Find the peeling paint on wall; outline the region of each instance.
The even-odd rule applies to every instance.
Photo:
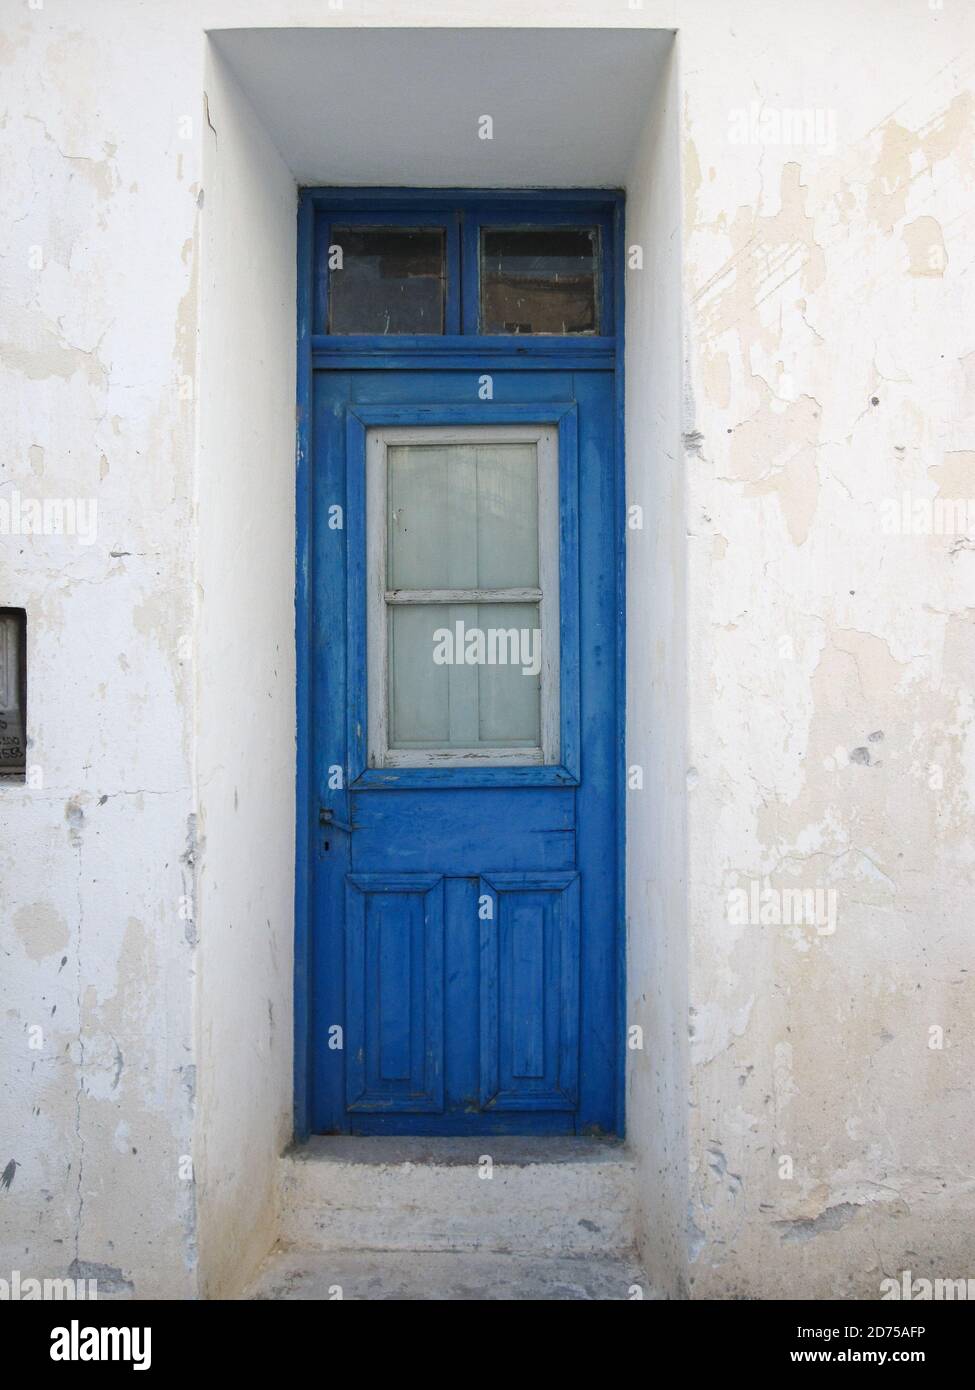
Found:
[[[502,2],[469,7],[470,23],[644,24],[679,30],[680,76],[646,128],[629,192],[649,270],[628,275],[629,479],[654,522],[630,562],[630,738],[654,802],[630,809],[631,1002],[653,1042],[652,1067],[629,1071],[630,1135],[640,1159],[643,1243],[674,1292],[759,1298],[787,1286],[809,1296],[871,1297],[908,1249],[916,1273],[971,1267],[973,1202],[970,1168],[972,804],[975,787],[975,541],[965,508],[975,497],[975,336],[965,294],[975,161],[966,6],[896,13],[882,0],[851,2],[839,20],[793,0],[716,7],[707,0],[650,0],[640,9]],[[180,1297],[225,1286],[273,1235],[274,1163],[289,1134],[290,773],[260,775],[242,692],[257,660],[283,728],[294,696],[286,658],[247,639],[291,627],[290,599],[274,588],[290,564],[291,493],[260,490],[293,408],[284,353],[261,330],[290,323],[293,264],[273,251],[293,231],[292,178],[248,107],[206,67],[205,28],[323,22],[313,1],[175,6],[152,0],[118,20],[118,5],[90,0],[83,29],[52,6],[22,13],[0,40],[5,76],[4,413],[9,435],[0,492],[97,499],[98,536],[88,547],[64,535],[2,536],[0,598],[28,607],[32,787],[0,789],[0,875],[11,910],[5,924],[0,1235],[23,1269],[98,1278],[121,1295]],[[835,893],[836,919],[729,920],[729,892],[777,906],[790,891]],[[763,112],[810,108],[809,140],[785,139],[785,122],[734,124],[756,101]],[[233,228],[223,177],[243,201],[254,232]],[[402,8],[377,0],[371,20],[404,24]],[[455,22],[421,4],[408,21]],[[233,294],[214,268],[233,253]]]

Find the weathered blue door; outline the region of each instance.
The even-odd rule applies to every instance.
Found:
[[[600,333],[603,358],[536,353],[529,368],[500,353],[478,363],[476,342],[445,336],[421,363],[395,338],[339,342],[324,334],[311,356],[306,585],[307,694],[299,807],[308,822],[308,935],[297,978],[307,990],[307,1125],[312,1131],[369,1134],[620,1134],[623,1042],[619,873],[621,836],[620,533],[615,376]]]

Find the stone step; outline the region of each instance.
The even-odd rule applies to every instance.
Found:
[[[592,1254],[610,1255],[630,1249],[634,1230],[634,1167],[622,1144],[586,1139],[526,1139],[514,1138],[440,1139],[317,1137],[283,1157],[279,1196],[281,1242],[312,1250],[357,1251],[493,1252],[565,1256]]]
[[[547,1301],[660,1299],[634,1258],[624,1255],[528,1256],[489,1252],[469,1253],[378,1251],[369,1252],[327,1251],[291,1248],[272,1251],[253,1283],[239,1296],[243,1299],[268,1301],[333,1300],[412,1301]]]

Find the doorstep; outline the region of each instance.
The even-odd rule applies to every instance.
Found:
[[[581,1255],[611,1257],[630,1253],[635,1235],[635,1167],[623,1143],[582,1138],[529,1139],[512,1137],[444,1138],[319,1136],[289,1151],[281,1160],[279,1192],[279,1235],[284,1245],[307,1250],[355,1252],[389,1251],[511,1254],[563,1258]]]
[[[611,1256],[544,1257],[490,1253],[378,1252],[321,1251],[279,1248],[269,1256],[253,1282],[239,1298],[264,1301],[565,1301],[656,1300],[662,1297],[651,1289],[645,1275],[633,1257]]]

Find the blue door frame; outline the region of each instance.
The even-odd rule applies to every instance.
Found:
[[[583,190],[548,192],[305,189],[299,203],[296,624],[298,741],[295,936],[295,1134],[300,1140],[312,1132],[479,1133],[623,1133],[625,1065],[624,800],[624,666],[623,315],[623,195]],[[355,872],[350,854],[323,859],[320,818],[330,742],[343,747],[344,783],[325,811],[342,844],[355,815],[368,845],[370,810],[390,787],[400,799],[446,785],[462,817],[464,800],[489,787],[517,787],[538,800],[579,785],[587,737],[580,727],[578,627],[573,631],[571,603],[564,606],[562,732],[560,765],[499,769],[367,769],[363,744],[366,696],[361,621],[364,440],[370,425],[556,423],[559,431],[562,532],[562,581],[570,592],[578,567],[571,552],[580,409],[589,471],[598,434],[608,430],[612,442],[603,455],[612,475],[598,483],[610,532],[612,605],[616,628],[608,734],[616,751],[615,766],[598,796],[611,841],[601,842],[572,821],[578,844],[578,874],[559,866],[529,874],[492,872],[482,882],[501,904],[506,893],[548,893],[560,914],[578,912],[579,883],[611,857],[614,889],[604,907],[614,932],[612,956],[597,962],[595,996],[612,1001],[612,1038],[601,1038],[602,1056],[581,1079],[578,1124],[541,1103],[528,1119],[515,1102],[507,1119],[494,1063],[481,1047],[480,1092],[499,1096],[488,1128],[465,1128],[466,1117],[436,1116],[444,1075],[413,1078],[419,1113],[384,1117],[362,1127],[321,1096],[314,1049],[324,1047],[328,1028],[346,1021],[345,970],[353,992],[358,933],[337,923],[329,944],[320,939],[323,912],[342,914],[336,895],[341,878],[347,920],[355,922],[371,890],[408,893],[422,903],[417,921],[433,952],[440,948],[445,894],[462,893],[469,873],[458,866],[425,877],[407,860],[410,874]],[[598,223],[602,239],[600,336],[487,338],[476,333],[477,226],[493,218],[504,225]],[[448,282],[444,335],[328,337],[325,259],[330,222],[415,225],[421,213],[423,225],[442,224],[446,234]],[[323,636],[316,590],[347,595],[350,681],[341,709],[319,709]],[[316,486],[319,506],[340,488],[346,518],[345,547],[315,548]],[[344,1038],[345,1096],[369,1091],[355,1037]],[[488,373],[498,384],[494,400],[481,403],[469,383]],[[429,1018],[442,1017],[442,999],[427,999]],[[583,530],[580,545],[592,548],[596,538]],[[338,472],[321,488],[334,459]],[[582,1026],[587,1022],[584,973]]]

